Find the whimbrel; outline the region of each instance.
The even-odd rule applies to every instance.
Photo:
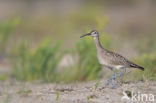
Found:
[[[102,47],[102,46],[99,39],[99,35],[97,31],[95,30],[91,31],[91,32],[81,36],[80,38],[87,36],[89,36],[93,37],[95,45],[96,45],[97,55],[97,59],[98,57],[99,62],[101,65],[106,67],[112,70],[113,72],[113,78],[112,76],[109,80],[108,78],[106,85],[109,85],[110,81],[114,80],[115,82],[115,79],[123,74],[120,70],[126,69],[129,68],[137,68],[143,71],[144,71],[144,68],[136,64],[135,64],[124,57],[120,55],[117,53],[109,51]],[[116,69],[120,71],[118,74],[117,73],[116,75],[114,70]],[[113,88],[116,88],[116,83],[114,83]]]

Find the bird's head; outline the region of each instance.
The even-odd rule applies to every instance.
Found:
[[[98,36],[98,32],[95,30],[93,30],[89,33],[85,34],[80,37],[81,38],[87,36],[97,37]]]

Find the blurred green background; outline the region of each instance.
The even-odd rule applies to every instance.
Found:
[[[81,35],[94,29],[98,30],[100,34],[100,39],[104,48],[117,52],[145,68],[144,72],[136,70],[128,75],[131,80],[156,80],[156,9],[156,4],[155,0],[120,0],[116,1],[110,0],[95,0],[97,1],[89,0],[43,0],[20,0],[15,1],[9,0],[0,1],[0,80],[3,81],[13,80],[26,81],[60,82],[66,83],[68,82],[85,81],[103,78],[107,78],[110,71],[100,65],[97,60],[95,47],[92,38],[87,37],[82,39],[79,38]]]

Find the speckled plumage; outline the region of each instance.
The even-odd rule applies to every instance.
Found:
[[[144,68],[133,63],[124,57],[117,53],[110,51],[107,50],[102,47],[99,40],[99,36],[95,36],[97,37],[94,37],[94,41],[97,49],[97,56],[99,61],[101,65],[107,66],[107,67],[111,68],[115,69],[114,68],[118,69],[127,68],[133,68],[131,67],[136,68],[143,70],[144,70]]]

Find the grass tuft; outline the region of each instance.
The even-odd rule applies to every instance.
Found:
[[[52,48],[51,44],[51,40],[45,39],[36,49],[32,49],[29,45],[25,43],[21,43],[20,46],[15,48],[10,55],[11,62],[13,66],[13,76],[20,80],[29,81],[38,80],[42,80],[46,82],[55,81],[57,76],[56,69],[60,60],[62,56],[59,51],[59,45],[61,44],[55,44]]]

